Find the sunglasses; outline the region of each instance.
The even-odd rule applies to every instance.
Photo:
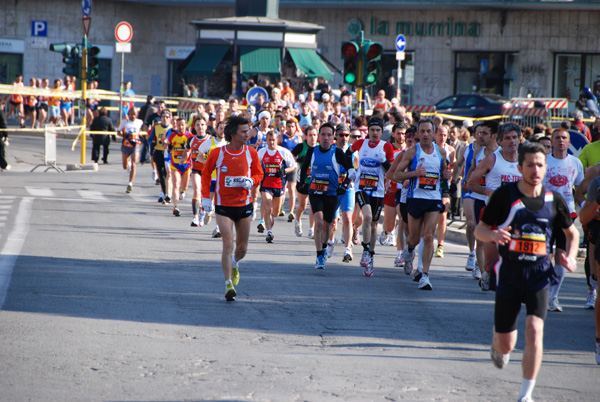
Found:
[[[362,137],[359,135],[353,135],[351,136],[350,137],[350,138],[355,139],[359,139]]]
[[[339,133],[335,135],[338,135],[336,136],[346,137],[350,137],[350,134],[347,134]]]

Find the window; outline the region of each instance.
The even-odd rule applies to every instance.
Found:
[[[554,63],[554,74],[553,97],[566,98],[569,100],[569,112],[573,112],[580,92],[584,88],[589,87],[596,96],[600,95],[600,55],[596,54],[555,54]]]
[[[455,82],[454,89],[455,93],[464,93],[497,94],[508,98],[518,96],[518,73],[519,69],[517,53],[489,52],[457,52],[455,56]]]

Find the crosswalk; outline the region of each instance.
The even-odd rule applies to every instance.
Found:
[[[0,196],[0,235],[5,231],[8,223],[8,219],[10,215],[15,202],[16,197],[6,196]]]
[[[116,193],[114,192],[104,192],[96,190],[82,189],[58,189],[49,187],[33,186],[26,186],[16,195],[21,196],[30,196],[35,198],[50,199],[57,199],[69,201],[98,202],[125,202],[128,200],[132,200],[136,202],[143,202],[145,203],[156,202],[157,195],[146,194],[142,191],[135,192],[126,195],[125,191]]]

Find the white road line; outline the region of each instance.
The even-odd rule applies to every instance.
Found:
[[[109,201],[109,199],[104,196],[102,192],[98,191],[88,190],[77,190],[78,194],[84,199],[90,200],[101,201]]]
[[[41,187],[25,187],[25,188],[30,195],[34,197],[53,197],[55,196],[53,191],[49,188]]]
[[[9,210],[12,208],[12,201],[11,204],[7,205],[0,205],[0,211]]]
[[[20,202],[15,221],[14,229],[7,238],[6,242],[0,254],[0,308],[1,310],[6,300],[8,290],[14,266],[23,246],[29,230],[29,225],[34,198],[30,197],[24,197]]]

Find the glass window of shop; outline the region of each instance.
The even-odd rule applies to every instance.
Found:
[[[413,100],[414,80],[414,68],[415,52],[405,52],[405,60],[401,61],[402,76],[400,80],[401,98],[401,105],[411,105]],[[396,51],[392,52],[387,52],[382,55],[381,67],[378,85],[372,88],[373,93],[370,95],[373,97],[379,89],[386,86],[390,76],[397,77],[398,62],[396,59]]]
[[[23,74],[23,54],[0,53],[0,84],[12,84],[15,79],[17,74]]]
[[[566,98],[569,100],[569,110],[573,111],[574,105],[578,98],[581,90],[586,87],[590,88],[597,98],[600,96],[600,55],[596,54],[555,54],[554,61],[554,74],[553,97]]]
[[[519,58],[518,53],[488,52],[457,52],[455,55],[455,74],[454,93],[470,93],[493,94],[501,95],[507,98],[517,97],[519,92],[518,78],[519,68]]]

